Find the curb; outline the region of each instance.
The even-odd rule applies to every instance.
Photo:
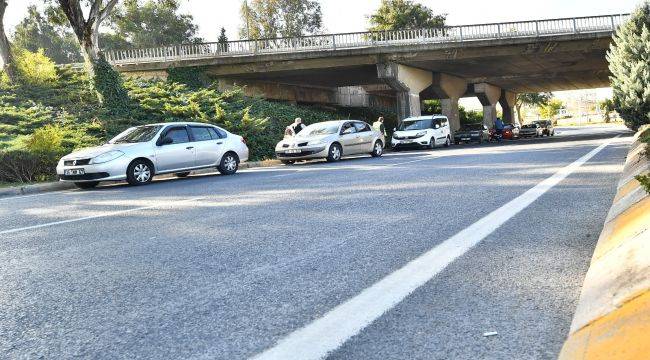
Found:
[[[73,183],[56,181],[58,182],[51,182],[9,187],[0,189],[0,197],[17,196],[65,190],[75,189],[76,187]],[[268,167],[279,165],[282,163],[278,160],[264,160],[262,161],[246,162],[240,164],[239,169],[246,169]],[[202,169],[193,171],[193,174],[205,174],[212,173],[215,171],[212,167],[208,169]],[[173,177],[173,174],[166,174],[159,177],[163,179]]]
[[[650,197],[633,176],[650,173],[650,162],[643,152],[645,144],[638,141],[639,135],[650,126],[644,126],[636,135],[628,155],[615,197],[592,257],[590,266],[585,278],[577,308],[574,315],[569,334],[559,356],[560,360],[579,359],[647,359],[650,353]]]

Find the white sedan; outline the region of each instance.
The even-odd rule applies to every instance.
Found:
[[[200,123],[177,122],[146,125],[129,128],[105,144],[100,146],[79,150],[63,157],[57,165],[57,173],[61,181],[74,182],[79,188],[91,188],[97,186],[100,181],[116,181],[125,180],[132,185],[140,185],[149,183],[154,175],[174,173],[179,177],[187,177],[192,170],[215,167],[224,175],[230,175],[236,172],[240,162],[248,160],[249,150],[243,138],[216,126]]]

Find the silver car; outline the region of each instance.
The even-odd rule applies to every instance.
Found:
[[[61,181],[74,182],[79,188],[91,188],[97,186],[100,181],[116,181],[125,180],[132,185],[148,184],[156,174],[174,173],[179,177],[187,177],[192,170],[216,167],[221,174],[230,175],[236,172],[240,162],[248,160],[249,150],[243,138],[213,125],[198,123],[177,122],[147,125],[129,128],[105,144],[100,146],[79,150],[63,157],[57,165],[57,173]]]
[[[276,157],[286,164],[290,164],[298,160],[326,158],[328,162],[338,161],[343,156],[357,154],[369,154],[374,157],[382,156],[385,143],[384,136],[365,122],[356,120],[343,120],[341,121],[330,121],[312,124],[306,127],[295,136],[286,138],[278,143],[275,149]]]

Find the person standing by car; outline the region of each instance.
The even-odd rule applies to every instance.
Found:
[[[302,130],[306,127],[302,122],[302,119],[298,117],[299,118],[296,118],[294,122],[291,126],[294,136],[296,135]]]
[[[385,129],[384,121],[384,117],[382,116],[380,116],[377,121],[372,124],[373,128],[378,131],[385,136],[387,136]]]

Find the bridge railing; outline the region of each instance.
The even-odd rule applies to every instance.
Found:
[[[218,57],[310,51],[315,51],[398,45],[437,43],[447,43],[525,37],[539,37],[570,34],[612,32],[628,18],[629,14],[611,15],[556,19],[442,27],[421,29],[331,34],[288,38],[231,41],[224,43],[216,42],[174,45],[139,49],[111,50],[105,52],[107,60],[114,64],[131,64]]]

